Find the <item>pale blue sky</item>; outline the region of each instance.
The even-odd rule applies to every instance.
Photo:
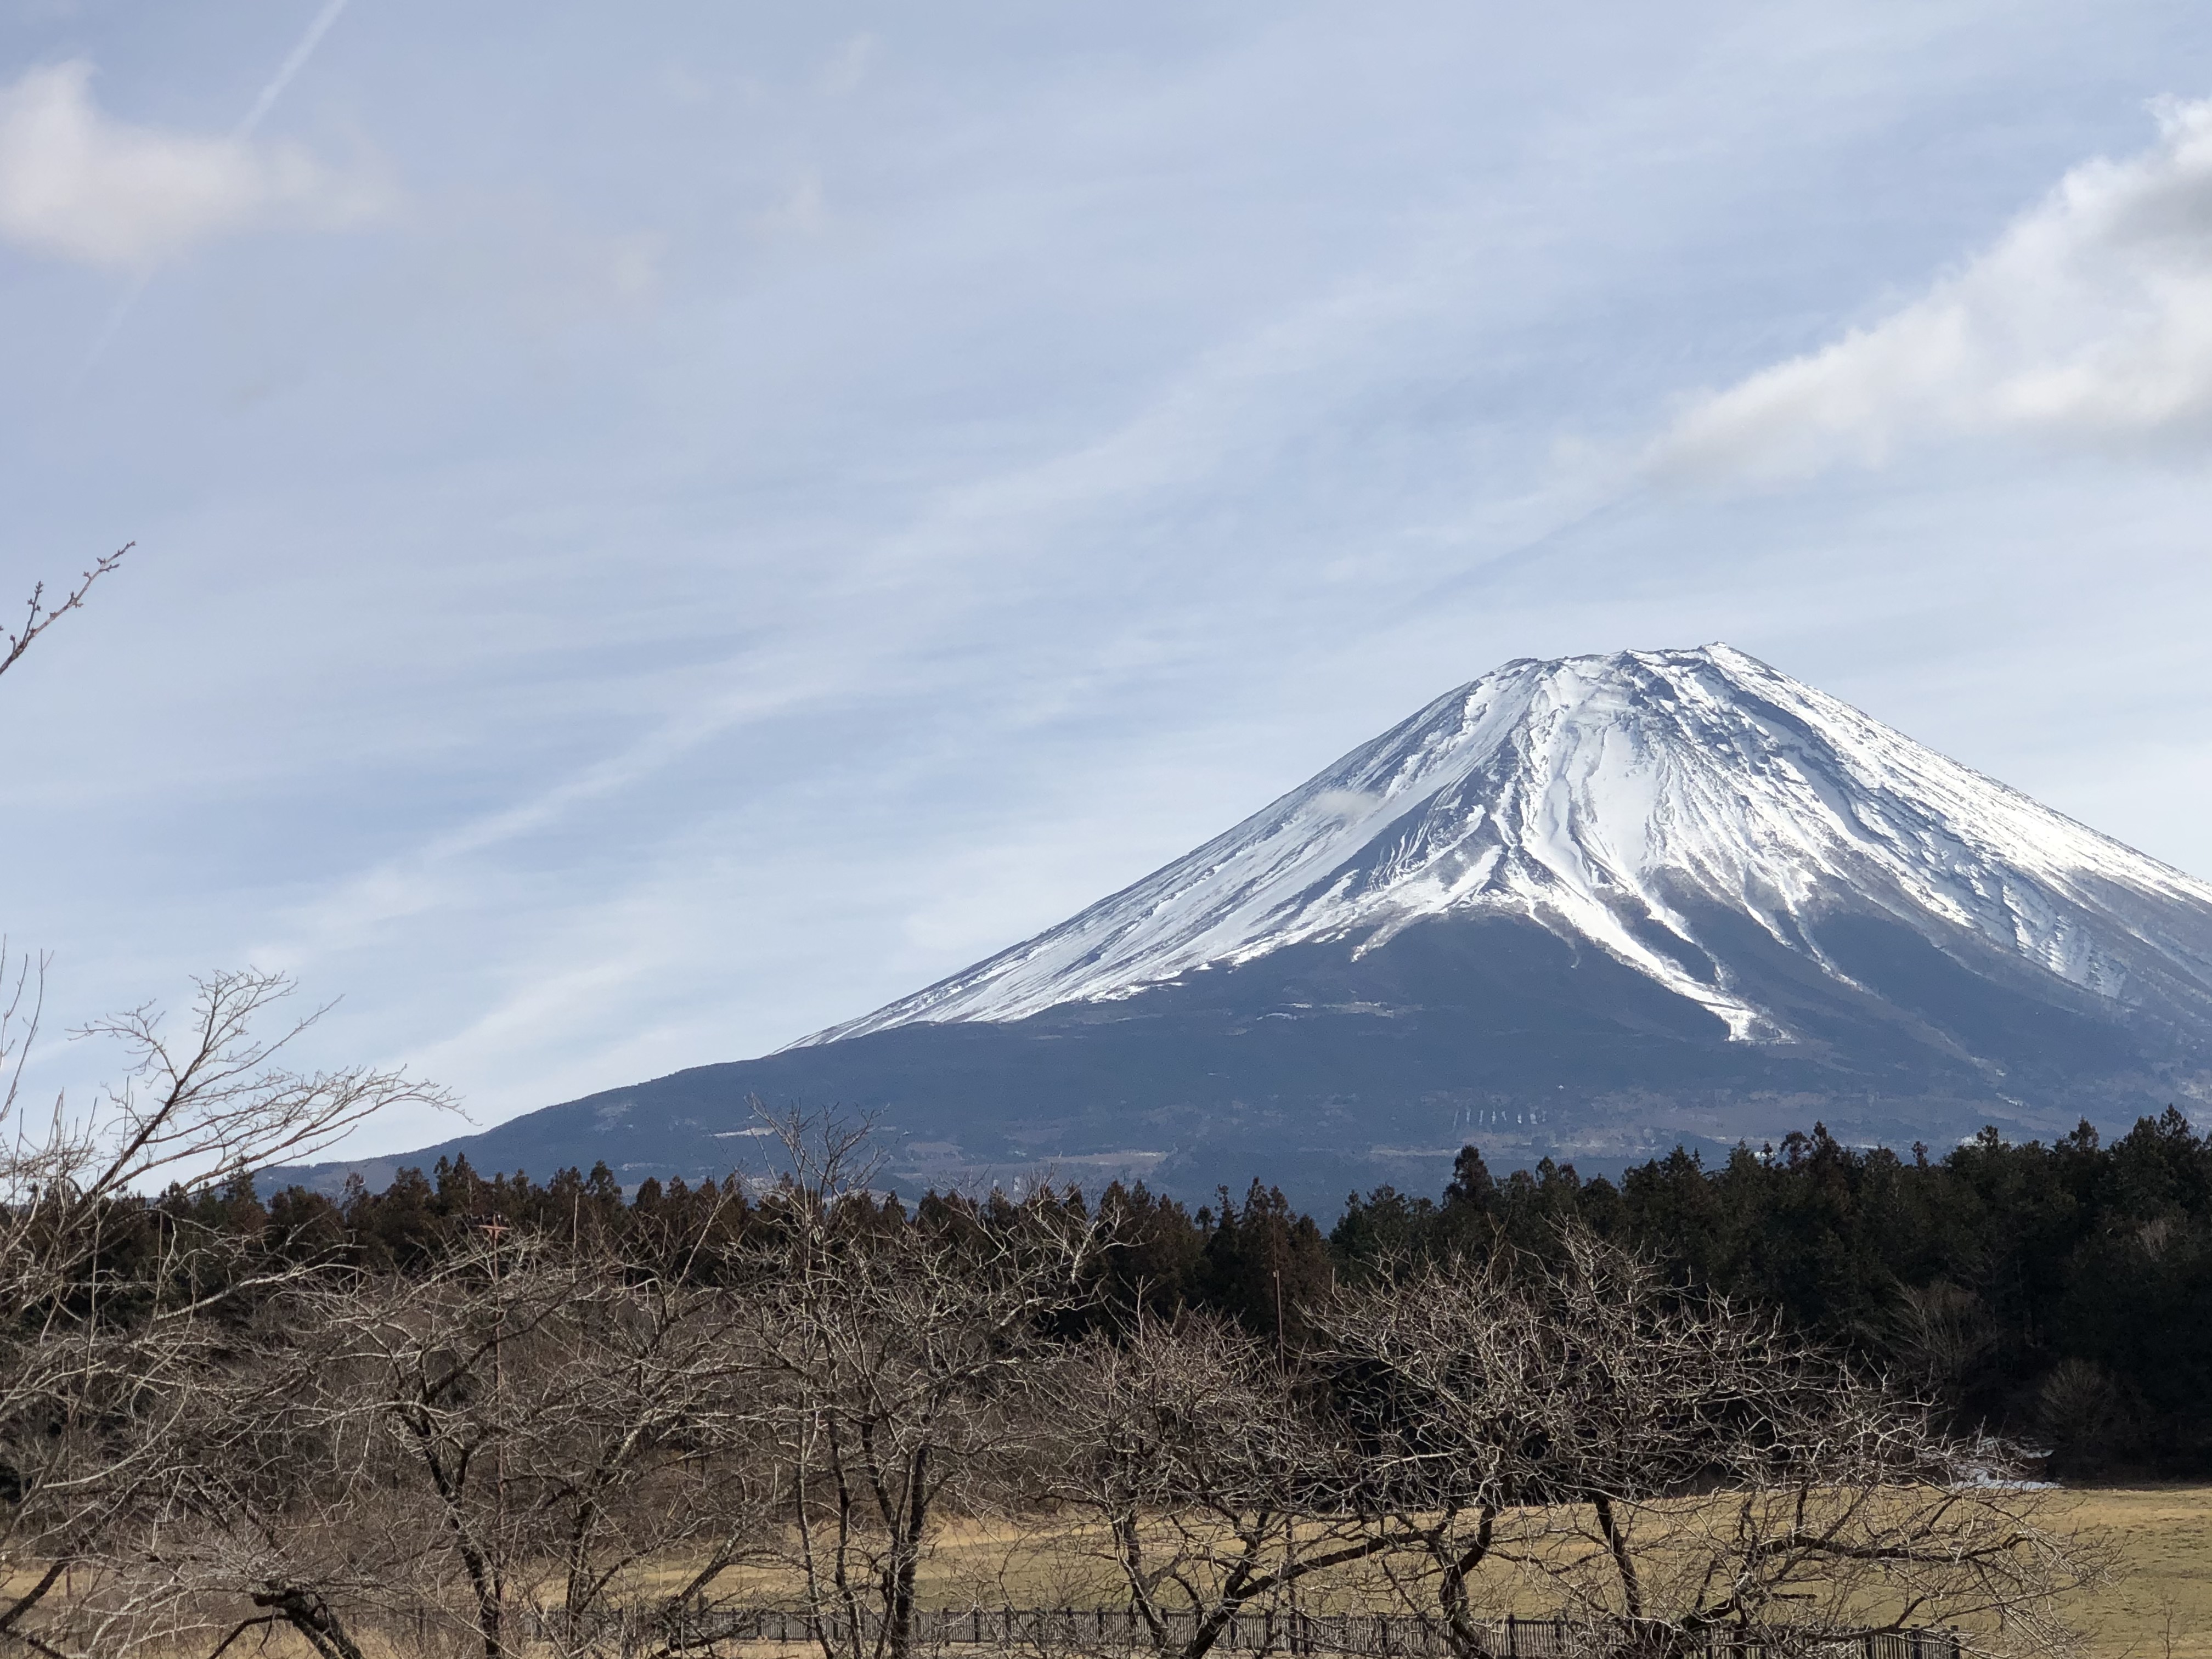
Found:
[[[1439,691],[1512,657],[1726,640],[2153,854],[2212,875],[2205,625],[2212,612],[2212,16],[2190,3],[1394,5],[471,5],[351,0],[240,137],[325,0],[122,4],[0,3],[0,577],[17,591],[136,538],[132,565],[8,678],[7,933],[52,951],[54,1024],[178,991],[190,971],[252,960],[342,1000],[311,1057],[410,1062],[461,1090],[480,1121],[696,1063],[744,1057],[885,1001],[1059,918],[1211,835]]]

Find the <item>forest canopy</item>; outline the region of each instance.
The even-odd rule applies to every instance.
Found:
[[[1474,1146],[1462,1151],[1449,1186],[1435,1198],[1381,1188],[1352,1196],[1328,1230],[1259,1183],[1194,1210],[1138,1186],[1110,1185],[1091,1201],[1115,1220],[1121,1243],[1099,1266],[1112,1306],[1217,1312],[1261,1337],[1304,1340],[1306,1309],[1332,1281],[1396,1275],[1451,1258],[1487,1259],[1503,1249],[1555,1255],[1563,1224],[1653,1255],[1680,1279],[1778,1312],[1796,1328],[1843,1348],[1940,1401],[1960,1427],[2005,1432],[2050,1454],[2051,1472],[2068,1478],[2130,1471],[2183,1477],[2212,1468],[2212,1144],[2172,1109],[2107,1144],[2087,1122],[2056,1142],[2007,1143],[1990,1129],[1943,1154],[1841,1146],[1819,1125],[1765,1149],[1740,1148],[1715,1168],[1681,1151],[1630,1170],[1618,1183],[1547,1162],[1497,1178]],[[522,1172],[483,1176],[463,1160],[402,1172],[380,1194],[356,1185],[336,1200],[295,1188],[260,1200],[246,1181],[190,1201],[195,1219],[289,1252],[337,1251],[363,1266],[410,1270],[432,1262],[488,1218],[538,1228],[592,1228],[633,1240],[682,1237],[708,1213],[741,1231],[750,1212],[742,1191],[649,1179],[626,1190],[605,1165],[535,1181]]]

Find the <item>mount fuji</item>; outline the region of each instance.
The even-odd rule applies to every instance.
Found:
[[[751,1102],[835,1103],[878,1113],[902,1182],[1140,1176],[1185,1194],[1260,1174],[1310,1205],[1380,1181],[1433,1188],[1463,1141],[1509,1164],[1550,1156],[1592,1170],[1684,1144],[1714,1150],[1825,1121],[1841,1139],[1943,1142],[1992,1122],[2013,1134],[2043,1133],[2212,1097],[2212,887],[2063,817],[1730,647],[1515,661],[1445,695],[1220,836],[1065,922],[927,988],[758,1060],[702,1067],[549,1109],[414,1157],[358,1166],[373,1180],[401,1164],[463,1151],[480,1170],[607,1163],[623,1176],[718,1174],[741,1164]]]

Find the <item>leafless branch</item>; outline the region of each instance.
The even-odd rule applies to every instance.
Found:
[[[46,600],[46,585],[42,582],[34,586],[27,605],[27,615],[20,631],[8,633],[5,653],[0,653],[0,673],[4,673],[25,654],[33,642],[68,611],[79,609],[95,582],[118,567],[125,556],[135,546],[135,541],[99,558],[91,568],[82,573],[79,583],[58,602],[49,605]]]

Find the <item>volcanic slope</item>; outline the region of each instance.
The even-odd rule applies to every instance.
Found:
[[[1728,646],[1510,663],[1439,699],[1221,836],[1055,927],[905,999],[758,1060],[703,1067],[540,1111],[455,1144],[481,1170],[607,1163],[624,1176],[715,1174],[743,1163],[751,1097],[879,1112],[902,1184],[1054,1171],[1090,1182],[1133,1174],[1190,1194],[1258,1173],[1312,1204],[1382,1180],[1431,1189],[1463,1140],[1509,1164],[1547,1155],[1599,1168],[1674,1146],[1755,1144],[1821,1117],[1842,1138],[1942,1143],[1990,1121],[2014,1133],[2117,1122],[2212,1091],[2212,888],[2057,813]]]

